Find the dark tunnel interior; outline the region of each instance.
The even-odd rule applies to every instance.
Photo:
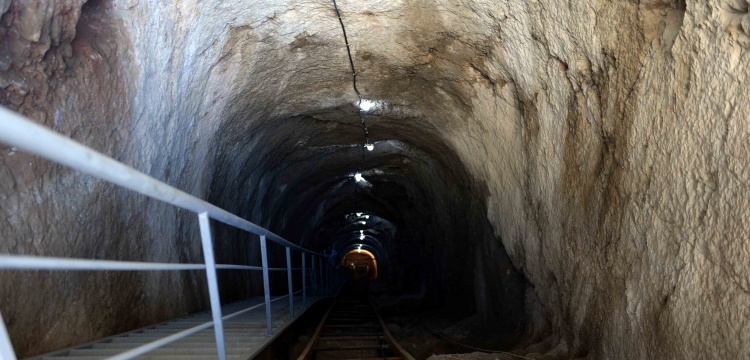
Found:
[[[408,335],[408,316],[449,316],[467,330],[463,338],[487,332],[487,342],[528,357],[555,359],[676,358],[748,358],[750,225],[748,140],[750,39],[748,0],[540,1],[511,0],[361,1],[333,1],[231,0],[140,1],[136,0],[0,0],[0,105],[145,174],[272,231],[295,244],[319,253],[330,246],[341,256],[360,248],[372,254],[378,266],[371,293],[384,312]],[[198,264],[205,262],[197,213],[144,196],[30,154],[4,142],[0,146],[0,256]],[[205,310],[210,307],[206,274],[198,271],[170,272],[13,270],[0,257],[0,314],[19,357],[43,354]],[[259,266],[259,237],[213,220],[210,225],[218,263]],[[262,275],[234,269],[218,272],[221,301],[226,303],[263,293]],[[285,248],[269,243],[270,267],[286,266]],[[276,295],[288,291],[282,271],[271,273],[271,291]],[[353,265],[333,261],[344,270]]]
[[[73,55],[58,54],[69,63],[67,76],[51,81],[72,86],[96,83],[94,91],[81,93],[76,101],[31,105],[18,110],[33,113],[49,109],[55,114],[45,124],[154,177],[182,189],[316,252],[332,245],[341,255],[361,245],[378,259],[378,285],[393,309],[431,309],[461,316],[476,314],[487,324],[517,339],[526,328],[526,279],[513,265],[487,217],[487,185],[472,176],[440,127],[466,110],[468,99],[453,83],[436,92],[430,90],[438,82],[455,77],[451,71],[393,67],[368,51],[356,52],[354,61],[361,66],[362,90],[374,103],[365,114],[374,150],[363,149],[363,130],[358,121],[340,29],[329,17],[323,43],[311,42],[300,36],[290,48],[276,48],[273,44],[281,38],[270,38],[252,51],[263,53],[264,60],[238,71],[250,71],[228,90],[214,72],[229,71],[225,63],[240,60],[255,44],[249,28],[232,28],[219,60],[208,75],[210,82],[202,83],[190,61],[179,71],[158,57],[159,41],[147,43],[146,56],[142,73],[117,60],[131,57],[123,37],[117,7],[109,1],[89,1],[82,8],[70,47]],[[196,241],[196,225],[191,215],[44,162],[26,176],[56,183],[47,193],[94,193],[96,198],[82,202],[71,197],[54,206],[75,210],[56,214],[57,223],[85,222],[82,232],[61,228],[62,238],[75,239],[92,234],[112,240],[95,246],[58,244],[44,248],[28,248],[29,253],[84,257],[111,256],[121,260],[196,261],[203,254]],[[198,274],[154,275],[93,275],[89,278],[53,274],[44,281],[62,284],[70,281],[84,282],[96,289],[79,307],[102,315],[101,326],[79,336],[84,340],[208,307],[205,282]],[[216,257],[220,263],[258,265],[260,254],[256,236],[214,221]],[[225,270],[219,274],[222,303],[262,293],[260,274]],[[36,306],[25,302],[22,290],[11,297],[7,319],[22,322],[13,331],[31,333],[44,330],[43,320],[23,322],[24,308]],[[22,341],[21,353],[33,354],[76,341],[62,338],[40,347]],[[111,311],[120,301],[119,289],[134,289],[126,298],[149,307]],[[270,266],[284,266],[283,248],[270,246]],[[281,274],[271,274],[273,292],[283,293],[287,284]],[[8,190],[7,202],[23,204],[31,200]],[[19,58],[25,55],[14,48],[24,41],[14,38],[5,49]],[[159,77],[180,72],[179,86]],[[171,293],[162,283],[177,284],[184,294]],[[59,182],[59,171],[82,182]],[[76,296],[52,306],[63,310]],[[117,92],[136,94],[129,104]],[[104,288],[90,285],[104,281],[112,285]],[[101,63],[86,60],[101,53]],[[171,17],[169,8],[163,8],[160,16]],[[114,100],[102,104],[105,95]],[[107,84],[108,75],[118,80]]]
[[[233,123],[216,134],[225,140],[214,161],[215,170],[208,198],[210,202],[263,225],[289,239],[302,239],[300,245],[322,252],[330,244],[340,255],[360,244],[373,253],[379,263],[379,281],[390,294],[410,295],[406,308],[416,309],[422,307],[446,310],[458,315],[468,316],[482,310],[483,321],[518,337],[524,328],[524,298],[527,285],[523,276],[514,267],[485,217],[484,190],[467,172],[453,152],[437,138],[436,131],[425,124],[418,128],[401,118],[385,116],[376,110],[366,114],[373,136],[374,150],[368,151],[362,147],[362,130],[356,122],[357,106],[345,105],[328,110],[268,121],[260,125],[247,123],[244,129]],[[476,289],[491,287],[481,283],[490,280],[501,283],[492,294],[478,294]],[[217,237],[230,243],[243,236],[230,228]],[[476,253],[492,251],[490,263],[477,263]],[[257,247],[250,252],[259,256]]]

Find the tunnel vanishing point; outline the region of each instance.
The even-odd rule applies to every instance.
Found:
[[[377,258],[378,278],[403,294],[420,294],[426,307],[459,309],[507,330],[543,358],[634,359],[745,359],[750,357],[750,8],[749,0],[450,0],[339,0],[362,95],[373,104],[365,114],[374,149],[362,155],[363,138],[342,30],[330,1],[238,0],[0,0],[0,104],[56,131],[165,182],[271,230],[300,245],[320,251],[332,243],[342,255],[362,244]],[[142,261],[191,262],[202,257],[193,215],[0,144],[0,253]],[[19,356],[31,356],[206,309],[206,282],[200,274],[0,271],[0,310]],[[216,256],[230,262],[255,249],[236,240],[245,236],[235,229],[216,228]],[[229,272],[220,277],[222,299],[238,299],[262,290],[255,280],[246,289],[228,286],[243,279]],[[358,171],[366,183],[353,179]]]

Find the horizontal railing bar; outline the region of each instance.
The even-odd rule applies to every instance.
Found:
[[[237,265],[227,264],[217,264],[216,267],[218,269],[222,269],[245,270],[255,270],[259,271],[262,270],[262,267],[256,266]],[[286,271],[286,268],[269,268],[269,271]],[[293,271],[298,271],[302,270],[302,268],[292,268]],[[311,267],[306,269],[311,270]]]
[[[107,260],[84,259],[68,258],[46,257],[40,257],[20,255],[0,255],[0,269],[25,270],[86,270],[109,271],[149,271],[196,270],[204,270],[206,265],[200,264],[161,263],[145,262],[138,262]]]
[[[145,174],[30,120],[0,105],[0,141],[28,152],[129,189],[147,196],[199,214],[205,212],[213,219],[258,235],[264,235],[270,240],[296,250],[318,255],[297,245],[262,227]]]
[[[41,257],[22,255],[4,255],[0,254],[0,269],[9,270],[88,270],[111,271],[166,271],[189,270],[201,270],[205,269],[205,265],[201,264],[177,263],[136,262],[126,261],[50,257]],[[260,271],[263,267],[253,266],[222,264],[216,264],[217,269],[255,270]],[[285,268],[269,268],[269,271],[285,271]],[[292,270],[298,271],[302,268],[293,268]]]
[[[245,270],[262,270],[262,267],[254,266],[237,265],[225,264],[217,264],[216,267],[218,269],[224,269]]]
[[[236,270],[249,270],[258,271],[262,270],[262,267],[252,266],[237,265],[221,264],[217,264],[216,267],[218,269],[222,269],[227,270],[225,269]],[[267,270],[272,271],[285,271],[288,269],[284,268],[270,268]],[[297,271],[301,270],[301,268],[293,268],[292,271]]]

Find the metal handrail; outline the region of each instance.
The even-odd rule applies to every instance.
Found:
[[[40,257],[24,255],[0,255],[0,269],[15,270],[77,270],[100,271],[158,271],[181,270],[203,270],[207,267],[203,264],[189,263],[161,263],[145,262],[102,260],[85,259],[52,257]]]
[[[204,264],[166,263],[83,259],[0,254],[0,269],[13,270],[31,269],[38,270],[135,271],[180,271],[205,270],[208,286],[213,321],[191,328],[119,354],[111,358],[119,360],[128,359],[144,354],[172,342],[213,326],[215,331],[218,359],[226,360],[226,352],[224,346],[223,321],[227,320],[265,304],[266,312],[267,335],[272,336],[271,315],[271,302],[288,297],[290,302],[290,316],[294,318],[294,303],[291,271],[302,270],[302,302],[306,304],[306,255],[310,254],[312,262],[313,288],[325,288],[327,283],[322,266],[322,255],[299,246],[262,227],[145,174],[32,121],[0,105],[0,142],[20,149],[147,196],[193,212],[198,215],[204,258]],[[260,236],[262,266],[215,264],[210,225],[210,218]],[[264,303],[240,311],[230,315],[222,316],[216,271],[224,269],[263,271],[264,289]],[[270,300],[269,271],[284,271],[288,273],[289,295]],[[266,238],[285,247],[287,268],[269,268],[267,258]],[[3,359],[15,360],[16,356],[0,314],[0,354]],[[302,258],[302,267],[292,269],[290,250],[300,251]],[[317,274],[313,256],[317,258],[319,278]]]

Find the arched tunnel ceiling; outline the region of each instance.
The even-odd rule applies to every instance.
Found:
[[[265,51],[266,41],[258,45],[240,41],[227,51],[242,54],[249,45],[267,57],[246,75],[247,82],[234,85],[236,90],[215,136],[221,146],[214,161],[210,199],[291,239],[299,239],[303,245],[322,250],[328,243],[347,247],[347,241],[339,236],[338,221],[343,214],[360,211],[373,211],[394,225],[394,235],[369,239],[381,257],[402,268],[386,270],[404,292],[419,291],[426,279],[433,279],[429,290],[433,298],[443,302],[442,288],[450,286],[457,290],[453,302],[470,311],[474,306],[471,291],[470,270],[460,270],[472,252],[460,252],[456,239],[467,238],[481,239],[494,232],[482,218],[484,188],[474,180],[446,137],[455,122],[467,116],[473,84],[485,82],[473,67],[460,64],[470,53],[466,44],[438,31],[432,40],[424,37],[395,42],[391,30],[383,29],[387,47],[359,24],[350,32],[359,86],[365,97],[378,105],[365,116],[375,150],[362,154],[363,132],[359,125],[346,53],[339,28],[323,19],[323,23],[311,25],[315,33],[299,26],[288,48],[280,44]],[[372,186],[360,187],[351,178],[359,170]],[[444,46],[457,53],[447,60],[437,55]],[[425,7],[409,9],[428,19],[433,16]],[[366,12],[356,15],[379,22],[380,18]],[[251,80],[272,78],[284,79],[274,82]],[[439,25],[428,21],[416,27]],[[453,279],[443,278],[442,274],[454,274]],[[284,26],[274,22],[266,26]]]
[[[356,107],[348,106],[312,116],[299,116],[277,120],[271,129],[238,131],[233,127],[231,133],[247,134],[237,140],[239,145],[253,143],[264,144],[254,149],[252,157],[244,158],[235,155],[241,151],[223,151],[225,158],[217,160],[218,168],[239,173],[234,180],[241,179],[230,187],[221,171],[217,171],[215,181],[220,187],[215,192],[241,193],[242,189],[255,196],[247,200],[250,207],[242,210],[248,215],[254,211],[270,215],[268,222],[289,237],[311,241],[310,246],[321,248],[326,240],[315,236],[324,224],[344,214],[359,211],[375,211],[403,226],[406,213],[421,207],[429,212],[434,201],[440,201],[435,191],[436,183],[457,190],[468,189],[470,180],[458,159],[438,136],[438,132],[426,122],[386,117],[384,109],[366,115],[375,146],[374,151],[363,151],[361,144],[363,140],[362,130],[357,123]],[[373,187],[359,186],[353,178],[353,174],[360,171]],[[255,174],[259,168],[266,169],[261,179],[241,174]],[[303,223],[298,219],[311,219]]]
[[[492,231],[481,226],[471,229],[473,220],[466,216],[467,212],[481,210],[471,186],[472,180],[456,155],[441,138],[441,132],[413,110],[409,113],[388,106],[387,100],[378,99],[380,106],[365,115],[375,147],[373,151],[365,151],[362,146],[364,138],[357,117],[357,108],[350,103],[329,110],[278,118],[273,121],[247,124],[247,129],[239,129],[236,124],[218,132],[227,149],[219,153],[210,198],[221,206],[235,209],[244,216],[263,223],[289,239],[300,239],[302,245],[321,251],[328,245],[335,245],[340,252],[355,243],[367,244],[383,260],[384,272],[397,281],[405,291],[417,291],[426,278],[438,278],[426,274],[445,271],[433,256],[437,250],[444,260],[450,250],[441,249],[441,245],[453,237]],[[374,214],[390,227],[388,232],[367,234],[365,241],[358,241],[357,234],[350,233],[344,216],[358,211]],[[366,186],[356,181],[354,175],[359,172],[366,180]],[[404,259],[411,259],[408,267],[389,269],[404,263]],[[235,195],[244,192],[246,197],[239,202]],[[463,209],[472,202],[476,204],[473,210]],[[444,225],[440,230],[431,225],[436,223]],[[355,225],[353,230],[369,228]],[[471,282],[463,280],[464,286]]]

